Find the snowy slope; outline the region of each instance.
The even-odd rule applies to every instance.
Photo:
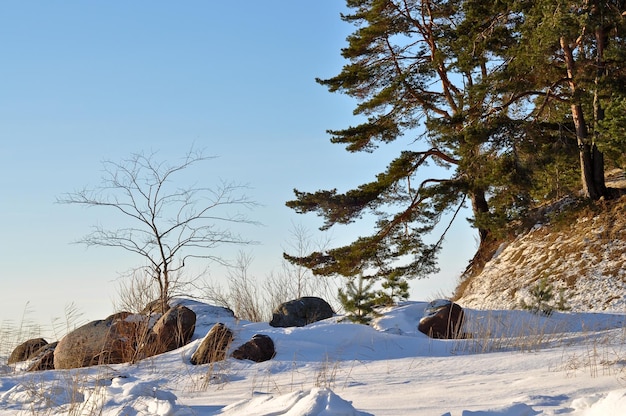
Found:
[[[219,315],[214,307],[185,299],[184,303],[198,314],[198,322],[193,342],[183,348],[138,363],[71,370],[23,373],[24,364],[0,369],[0,415],[295,415],[391,415],[395,416],[414,415],[622,415],[626,405],[626,316],[622,313],[556,313],[550,317],[541,317],[523,311],[469,310],[467,330],[473,337],[463,340],[432,340],[417,331],[416,327],[426,305],[422,302],[410,302],[385,310],[372,326],[338,322],[339,316],[301,328],[272,328],[266,323],[250,323]],[[257,333],[268,334],[276,343],[277,355],[272,361],[257,363],[230,359],[213,365],[191,366],[188,360],[202,338],[218,320],[234,329],[237,346]]]
[[[553,283],[555,298],[562,289],[568,307],[573,311],[586,311],[595,310],[626,312],[626,214],[626,195],[620,199],[607,204],[607,209],[599,214],[583,213],[575,222],[566,226],[548,223],[536,225],[533,229],[507,244],[502,244],[493,257],[479,274],[468,279],[466,286],[457,302],[466,307],[490,309],[518,309],[522,303],[532,303],[531,288],[544,278]]]

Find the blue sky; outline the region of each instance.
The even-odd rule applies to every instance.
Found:
[[[332,94],[313,80],[336,75],[345,63],[339,52],[353,28],[339,19],[345,3],[336,0],[266,1],[247,0],[238,2],[187,1],[183,2],[147,1],[120,2],[46,1],[5,1],[0,4],[0,205],[2,280],[1,320],[19,320],[27,304],[31,317],[45,325],[54,317],[63,317],[65,307],[73,303],[86,319],[100,319],[111,313],[119,274],[138,264],[132,255],[111,249],[85,247],[71,243],[89,232],[91,226],[109,220],[107,212],[54,203],[64,193],[99,184],[103,160],[118,161],[136,152],[157,152],[159,159],[176,161],[193,146],[218,157],[204,164],[196,179],[209,186],[221,179],[249,185],[248,196],[261,204],[248,215],[264,225],[244,231],[260,244],[252,247],[224,247],[224,257],[233,257],[242,249],[254,256],[253,273],[261,278],[280,266],[281,255],[294,223],[310,229],[313,237],[321,221],[313,215],[299,216],[284,206],[293,196],[293,188],[305,191],[333,188],[345,190],[372,179],[409,140],[369,154],[351,154],[330,142],[325,130],[342,128],[357,122],[351,113],[355,103],[343,95]],[[412,281],[412,296],[418,300],[453,290],[457,277],[476,247],[474,235],[463,220],[452,232],[442,258],[443,273],[426,281]],[[332,230],[333,241],[339,243],[370,230],[352,227],[350,231],[339,228]]]

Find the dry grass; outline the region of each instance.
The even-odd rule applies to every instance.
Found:
[[[452,354],[481,354],[500,351],[532,352],[559,344],[563,340],[564,334],[548,330],[549,321],[540,316],[529,314],[525,320],[500,311],[494,311],[482,316],[466,317],[463,332],[469,335],[464,338],[456,340],[451,350]]]
[[[340,364],[338,360],[331,360],[329,356],[327,355],[325,360],[321,363],[316,376],[315,386],[317,387],[330,389],[334,388],[337,379],[337,375],[340,368]]]
[[[37,338],[41,337],[42,332],[42,327],[30,319],[31,311],[29,304],[27,303],[23,311],[22,317],[19,323],[16,323],[12,321],[4,321],[0,322],[0,357],[3,361],[2,364],[6,364],[6,360],[9,356],[16,346],[29,339]]]
[[[616,376],[621,383],[626,383],[626,326],[620,330],[612,331],[607,331],[603,334],[588,333],[584,335],[584,340],[583,349],[563,348],[561,363],[550,369],[554,371],[562,371],[566,373],[567,377],[577,377],[585,374],[593,378],[601,376]]]
[[[566,377],[588,376],[593,378],[603,376],[616,377],[622,384],[626,384],[626,321],[623,328],[600,331],[593,331],[568,333],[555,331],[554,323],[544,317],[528,315],[526,319],[520,319],[520,314],[511,314],[500,311],[492,311],[484,315],[467,319],[464,330],[471,335],[466,338],[455,340],[451,345],[450,354],[481,354],[504,351],[527,353],[531,353],[548,348],[562,348],[561,361],[549,367],[549,371],[564,372]]]
[[[110,382],[110,374],[106,371],[106,367],[102,367],[97,374],[92,371],[80,371],[60,372],[54,375],[55,379],[51,380],[49,376],[42,373],[25,373],[19,379],[19,383],[8,393],[23,398],[28,396],[29,409],[20,413],[26,415],[48,416],[57,414],[61,411],[69,416],[92,416],[101,415],[106,401],[106,387]]]

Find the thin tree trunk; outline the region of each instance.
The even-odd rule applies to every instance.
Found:
[[[170,286],[169,277],[169,272],[167,269],[163,271],[163,290],[161,294],[161,301],[162,313],[165,313],[169,307]]]
[[[597,149],[596,144],[599,131],[599,122],[604,119],[604,110],[600,101],[599,94],[599,85],[601,80],[606,74],[606,63],[603,58],[604,51],[608,40],[605,26],[600,25],[596,28],[595,35],[597,47],[596,52],[596,65],[597,69],[595,81],[594,99],[593,103],[594,113],[594,141],[592,145],[591,154],[593,165],[593,179],[595,187],[600,196],[597,197],[606,196],[607,191],[606,188],[604,173],[604,158],[602,153]]]
[[[598,199],[603,196],[607,197],[607,191],[604,172],[604,157],[602,152],[600,152],[594,143],[592,146],[592,158],[593,164],[594,184],[597,191],[599,195]]]
[[[579,156],[581,172],[581,182],[583,195],[591,199],[595,200],[599,199],[600,195],[595,185],[594,176],[594,169],[592,153],[592,146],[589,142],[588,137],[588,130],[581,105],[572,101],[571,108],[572,118],[574,123],[579,151]],[[569,85],[573,97],[577,93],[577,88],[574,81],[575,67],[572,49],[565,38],[561,36],[560,42],[564,55],[569,81]]]
[[[588,144],[581,140],[578,140],[579,151],[579,155],[581,171],[582,192],[584,196],[593,200],[597,200],[600,196],[596,188],[594,178],[594,170],[592,153],[592,145]]]

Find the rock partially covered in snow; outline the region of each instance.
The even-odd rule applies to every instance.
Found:
[[[195,331],[196,315],[192,310],[182,305],[177,305],[166,312],[156,323],[152,329],[154,336],[151,341],[152,345],[149,352],[149,356],[173,350],[181,347],[189,343]]]
[[[54,352],[59,342],[53,342],[45,345],[38,350],[31,356],[32,362],[26,371],[41,371],[50,370],[54,369]]]
[[[19,362],[28,360],[34,357],[35,353],[43,347],[49,343],[44,338],[36,338],[34,339],[30,339],[26,341],[19,345],[13,350],[8,359],[7,364],[11,364]]]
[[[267,361],[273,358],[276,353],[273,341],[268,335],[256,334],[251,339],[236,349],[232,354],[233,358],[241,360],[249,360],[259,362]]]
[[[67,369],[104,364],[118,364],[128,362],[138,358],[145,358],[159,354],[179,348],[189,343],[195,330],[196,314],[186,306],[178,305],[171,308],[153,324],[152,317],[124,312],[116,313],[103,320],[93,321],[74,330],[60,340],[54,352],[54,369]]]
[[[228,348],[233,339],[233,332],[222,323],[217,323],[212,327],[190,359],[191,364],[196,365],[200,365],[220,361],[226,358]]]
[[[117,313],[103,320],[92,321],[72,331],[60,340],[54,352],[54,369],[67,369],[102,364],[113,364],[128,361],[131,341],[128,337],[129,333],[135,331],[135,325],[131,322],[125,321],[131,313]]]
[[[463,323],[464,315],[463,309],[459,305],[448,300],[441,299],[430,302],[425,311],[424,316],[420,320],[418,326],[418,330],[432,338],[443,339],[456,339],[461,337],[461,327]]]
[[[273,312],[273,317],[269,325],[276,327],[302,327],[315,322],[326,319],[334,316],[334,312],[329,304],[323,299],[316,297],[301,297],[301,298],[286,302],[278,306]]]

